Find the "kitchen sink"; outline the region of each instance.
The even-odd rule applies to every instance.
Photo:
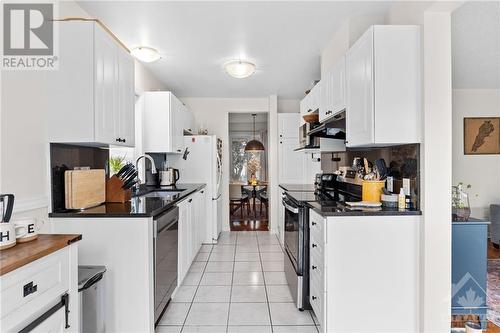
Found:
[[[183,192],[183,190],[155,190],[157,191],[150,192],[146,194],[142,195],[142,197],[148,197],[167,198],[173,198]]]

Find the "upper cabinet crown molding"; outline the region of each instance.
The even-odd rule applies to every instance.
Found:
[[[422,107],[421,80],[421,49],[420,30],[419,26],[403,25],[376,25],[367,30],[349,50],[346,55],[346,121],[347,147],[377,146],[413,143],[419,143],[421,139],[421,111]]]
[[[192,114],[186,107],[173,93],[166,91],[156,91],[152,92],[146,92],[140,96],[143,104],[143,151],[151,153],[181,153],[185,150],[184,139],[184,130],[188,130],[192,131],[194,127],[194,118]]]
[[[106,146],[112,145],[133,147],[135,143],[134,86],[134,60],[126,50],[99,24],[95,21],[71,20],[73,21],[58,21],[59,29],[59,69],[48,74],[50,87],[49,139],[52,142],[62,142]]]

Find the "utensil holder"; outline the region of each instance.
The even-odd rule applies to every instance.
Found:
[[[362,200],[364,201],[373,202],[377,202],[377,203],[381,202],[381,199],[382,189],[385,185],[385,180],[382,181],[364,180],[362,182]]]
[[[124,190],[122,187],[124,183],[115,175],[106,181],[106,202],[117,203],[124,203],[131,200],[132,195],[132,190],[130,189]]]

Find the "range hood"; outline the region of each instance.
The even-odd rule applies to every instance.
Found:
[[[346,140],[346,115],[345,111],[342,111],[332,117],[332,119],[318,126],[311,130],[307,134],[308,136],[326,138],[331,139]]]

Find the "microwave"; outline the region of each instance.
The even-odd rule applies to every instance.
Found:
[[[303,149],[306,148],[319,148],[320,146],[320,137],[312,136],[308,135],[309,131],[313,129],[318,126],[318,124],[306,123],[299,127],[299,148]]]

